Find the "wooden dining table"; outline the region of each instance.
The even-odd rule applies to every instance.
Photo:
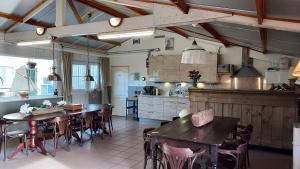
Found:
[[[183,147],[188,147],[192,149],[207,149],[212,161],[213,168],[217,168],[218,160],[218,148],[222,143],[236,127],[237,123],[239,122],[239,118],[223,117],[215,116],[213,121],[201,127],[194,127],[191,120],[191,115],[187,116],[171,122],[165,125],[150,132],[149,134],[151,137],[151,142],[153,161],[153,169],[157,169],[157,145],[167,143],[174,143]]]
[[[67,116],[70,117],[78,115],[81,115],[85,113],[97,113],[101,111],[101,109],[106,108],[112,108],[112,106],[110,105],[106,106],[102,104],[90,104],[85,106],[82,110],[73,111],[65,110],[62,111],[45,114],[35,115],[31,115],[27,116],[23,114],[19,113],[13,113],[4,115],[3,118],[4,119],[8,121],[17,122],[28,122],[29,130],[28,134],[29,138],[26,143],[31,149],[33,151],[37,149],[38,148],[41,150],[42,154],[47,155],[48,153],[43,144],[41,139],[37,138],[38,129],[37,125],[39,120],[40,121],[44,121],[53,119],[57,117],[63,117]],[[24,149],[25,145],[24,143],[21,143],[13,153],[8,156],[9,159],[15,158],[18,153],[23,149]],[[78,136],[77,139],[81,139]]]

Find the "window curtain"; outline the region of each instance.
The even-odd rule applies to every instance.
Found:
[[[62,54],[62,58],[63,74],[63,85],[64,93],[63,91],[64,100],[67,102],[72,102],[71,91],[72,93],[72,62],[73,54],[71,53],[65,52]]]
[[[109,84],[109,58],[100,58],[100,78],[101,94],[101,99],[103,104],[108,103],[110,103],[109,98],[109,93],[108,89],[109,85],[108,82]]]

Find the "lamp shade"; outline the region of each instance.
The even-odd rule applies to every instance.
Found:
[[[299,60],[294,70],[292,75],[298,77],[300,77],[300,62]]]
[[[207,54],[205,50],[197,45],[196,41],[193,41],[193,42],[192,46],[185,49],[182,54],[181,63],[186,64],[206,64],[207,62]]]
[[[52,68],[52,73],[48,75],[48,81],[61,81],[61,77],[57,74],[55,70],[56,70],[56,68],[54,65]]]

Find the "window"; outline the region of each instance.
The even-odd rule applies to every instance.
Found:
[[[84,81],[84,77],[86,74],[86,65],[82,64],[73,64],[72,67],[72,85],[73,90],[85,90],[86,88],[86,82]]]
[[[88,83],[84,81],[84,76],[86,75],[87,71],[87,65],[85,64],[73,64],[72,67],[72,85],[73,90],[86,90],[88,87]],[[98,86],[99,80],[99,65],[97,64],[90,64],[90,72],[92,76],[93,76],[95,81],[94,82],[90,82],[90,86],[89,89],[94,89],[100,87]]]
[[[54,90],[54,86],[53,82],[47,81],[47,77],[50,73],[52,64],[52,60],[40,59],[30,59],[30,61],[36,63],[36,66],[33,70],[27,67],[28,58],[15,57],[5,56],[0,56],[1,61],[0,66],[0,92],[4,92],[8,95],[16,95],[17,92],[23,90],[30,90],[30,95],[52,95]]]
[[[93,82],[91,82],[90,87],[92,89],[99,88],[99,70],[100,72],[99,68],[99,64],[91,64],[90,66],[90,70],[91,74],[94,78],[95,81]]]

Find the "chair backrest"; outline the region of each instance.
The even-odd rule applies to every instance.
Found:
[[[188,169],[192,169],[193,163],[191,158],[194,156],[192,155],[194,155],[192,150],[188,148],[179,148],[170,146],[166,144],[163,144],[162,148],[163,154],[163,158],[164,168],[167,169],[169,165],[170,169],[184,169],[182,168],[186,165],[188,165]]]
[[[112,112],[112,111],[111,107],[106,107],[104,105],[100,112],[102,117],[103,122],[109,122],[111,120]]]
[[[84,120],[85,128],[89,128],[91,126],[93,119],[93,113],[85,113],[84,116]]]
[[[54,121],[56,124],[58,129],[58,133],[61,135],[64,135],[67,131],[67,127],[69,124],[69,118],[67,117],[56,117],[54,120]]]
[[[247,143],[248,142],[240,142],[240,143],[236,150],[237,154],[237,168],[239,169],[243,169],[245,165],[246,161],[247,144]]]

